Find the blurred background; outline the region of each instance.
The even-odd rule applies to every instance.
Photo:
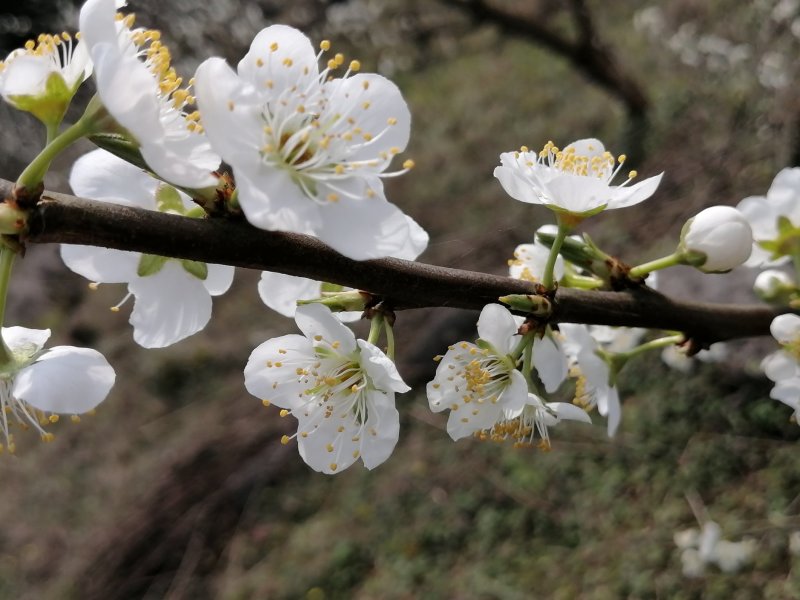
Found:
[[[17,456],[0,458],[0,598],[310,598],[787,598],[800,596],[800,560],[789,546],[790,533],[800,529],[799,427],[789,421],[789,410],[768,398],[769,386],[756,367],[770,344],[757,341],[732,345],[725,364],[698,364],[689,374],[671,371],[654,355],[627,367],[620,380],[624,419],[618,436],[608,441],[601,418],[592,427],[563,425],[553,431],[553,452],[545,453],[465,440],[454,445],[444,431],[445,416],[430,414],[423,391],[436,366],[431,359],[454,341],[472,336],[477,313],[443,310],[403,312],[397,322],[399,368],[415,391],[399,398],[402,437],[391,459],[372,473],[357,465],[332,478],[312,472],[280,437],[296,425],[246,393],[241,371],[253,346],[294,329],[294,323],[266,310],[255,291],[259,273],[239,271],[231,291],[217,300],[207,330],[169,349],[146,351],[133,344],[126,308],[116,314],[106,310],[126,294],[122,286],[103,286],[95,293],[60,263],[56,247],[31,247],[14,274],[8,323],[54,330],[53,342],[96,346],[116,368],[119,382],[95,416],[53,426],[56,441],[42,445],[35,435],[18,436]],[[683,222],[704,207],[764,194],[777,171],[800,160],[800,96],[797,81],[800,17],[799,0],[641,2],[470,0],[213,0],[131,1],[139,23],[162,30],[180,73],[189,76],[204,58],[219,54],[235,65],[258,30],[272,23],[288,23],[321,40],[399,83],[411,108],[413,173],[388,182],[388,196],[430,231],[431,244],[422,261],[503,274],[515,245],[527,241],[548,215],[506,197],[491,174],[502,151],[598,136],[614,154],[626,153],[643,176],[667,172],[657,194],[641,206],[601,215],[586,226],[597,241],[632,265],[672,250]],[[686,578],[673,535],[698,524],[687,497],[732,540],[754,539],[757,547],[751,564],[731,574],[710,566],[702,577]],[[30,0],[0,13],[0,50],[5,54],[41,32],[75,31],[80,2]],[[0,108],[0,176],[13,180],[37,152],[44,135],[37,122],[3,104]],[[662,290],[686,298],[749,302],[754,274],[746,271],[697,278],[682,271],[661,280]],[[70,164],[89,144],[55,164],[47,188],[66,192]],[[87,88],[75,102],[75,118],[92,91]]]

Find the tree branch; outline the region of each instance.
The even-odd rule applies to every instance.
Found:
[[[396,310],[439,306],[478,310],[505,294],[531,294],[534,290],[530,283],[510,278],[395,259],[356,261],[346,258],[312,237],[297,234],[259,230],[242,221],[219,219],[196,219],[78,198],[54,192],[45,192],[40,202],[30,213],[27,243],[70,243],[105,247],[276,272],[335,283],[371,292]],[[770,322],[776,315],[787,311],[760,306],[722,305],[675,300],[648,289],[622,292],[603,292],[560,289],[555,297],[553,321],[641,327],[680,331],[701,344],[736,338],[768,335]],[[12,190],[12,182],[0,180],[0,192],[7,198]]]

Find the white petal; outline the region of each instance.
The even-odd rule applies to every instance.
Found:
[[[220,165],[220,156],[214,152],[206,136],[184,129],[186,125],[182,120],[175,124],[182,129],[179,133],[167,131],[161,136],[151,140],[144,138],[140,140],[142,156],[149,167],[162,179],[176,186],[198,189],[217,185],[218,179],[213,173]]]
[[[324,342],[331,344],[338,341],[337,353],[344,355],[348,355],[356,349],[356,340],[352,331],[338,320],[327,307],[319,304],[310,304],[297,307],[295,315],[296,324],[307,338],[316,342]]]
[[[635,184],[616,188],[608,207],[610,209],[628,207],[639,203],[653,195],[658,187],[664,173],[662,173]]]
[[[317,237],[340,253],[355,260],[363,260],[395,256],[407,250],[411,234],[407,218],[395,205],[375,198],[362,199],[340,198],[339,202],[332,202],[320,207],[322,222],[317,232]]]
[[[411,389],[402,379],[393,361],[386,356],[383,352],[372,344],[358,338],[357,342],[361,352],[361,366],[367,374],[372,380],[377,389],[384,392],[389,391],[404,393]]]
[[[352,418],[341,418],[338,414],[330,418],[298,418],[298,449],[301,457],[314,470],[328,474],[338,473],[352,465],[358,459],[359,442],[354,440],[357,436],[359,428]],[[338,430],[340,426],[345,428],[343,432]],[[304,437],[301,433],[308,433]],[[335,464],[337,468],[331,468]]]
[[[559,420],[573,420],[591,424],[591,418],[588,413],[579,407],[570,403],[555,402],[551,403],[547,403],[547,408],[555,412]]]
[[[511,167],[501,166],[494,169],[493,176],[497,178],[501,185],[508,195],[517,200],[528,203],[537,204],[543,204],[542,200],[540,196],[534,189],[530,181],[526,180],[517,170]],[[503,154],[500,159],[503,160]]]
[[[291,334],[268,340],[254,349],[244,370],[245,386],[249,393],[263,400],[268,400],[273,404],[281,408],[291,409],[301,406],[307,401],[302,394],[307,388],[315,386],[313,382],[307,382],[297,374],[297,368],[305,368],[313,364],[316,360],[312,343],[302,335]]]
[[[451,411],[448,419],[447,428],[448,433],[454,441],[473,435],[475,432],[491,428],[502,416],[503,410],[499,403],[495,404],[488,402],[481,404],[477,404],[473,403],[460,405],[459,409]]]
[[[12,394],[17,398],[40,410],[56,413],[77,414],[93,409],[104,400],[114,383],[116,374],[101,353],[91,349],[59,345],[45,353],[34,363],[21,370],[15,378]]]
[[[55,72],[50,57],[43,55],[24,54],[7,61],[3,70],[0,88],[3,97],[10,101],[13,96],[37,96],[45,92],[48,77]]]
[[[784,351],[779,351],[766,356],[761,363],[761,367],[767,377],[774,382],[778,382],[796,377],[800,374],[800,366],[797,361],[791,355]]]
[[[387,394],[373,390],[368,392],[369,398],[369,414],[365,425],[365,429],[360,442],[360,452],[363,463],[367,469],[372,469],[386,461],[394,450],[399,438],[399,413],[395,407],[392,393]]]
[[[538,374],[548,393],[554,393],[566,378],[568,370],[568,364],[566,355],[555,339],[548,335],[535,340],[533,348],[533,362]]]
[[[156,210],[155,193],[159,182],[139,168],[102,149],[98,149],[83,155],[74,163],[70,175],[70,186],[75,194],[86,198],[128,206],[134,206],[150,210]]]
[[[207,263],[207,277],[202,283],[211,296],[216,296],[221,295],[228,291],[232,283],[235,271],[234,267],[227,265],[222,265]]]
[[[607,417],[607,431],[608,437],[613,437],[618,429],[621,419],[621,407],[618,392],[616,387],[608,387],[603,390],[598,390],[598,410],[600,414]]]
[[[777,341],[784,344],[789,343],[800,337],[800,316],[793,314],[783,314],[774,318],[770,326],[770,332]]]
[[[138,266],[142,255],[139,253],[89,246],[70,245],[62,244],[60,248],[61,258],[69,269],[93,282],[106,283],[125,283],[136,279]]]
[[[3,340],[13,354],[22,354],[26,356],[32,356],[42,349],[49,338],[51,334],[49,329],[44,330],[32,329],[16,326],[10,327],[2,327],[2,334]]]
[[[322,225],[320,207],[312,200],[307,197],[291,178],[288,172],[282,169],[269,169],[265,167],[257,171],[247,172],[241,169],[235,171],[239,196],[239,202],[249,223],[261,229],[286,231],[310,235],[314,235]]]
[[[315,51],[309,39],[301,31],[285,25],[272,25],[260,31],[253,40],[249,50],[239,63],[237,68],[239,76],[256,87],[261,86],[267,81],[271,82],[271,89],[284,90],[296,85],[301,89],[308,87],[318,78],[319,70]]]
[[[169,260],[158,273],[145,277],[138,277],[129,283],[129,290],[136,298],[130,320],[134,328],[134,340],[145,348],[159,348],[171,345],[203,329],[210,319],[212,304],[210,295],[203,285],[202,281],[186,272],[177,261]]]
[[[515,412],[520,410],[524,407],[528,400],[528,386],[526,380],[519,370],[514,370],[510,373],[509,384],[500,397],[498,404],[505,410]]]
[[[408,227],[408,237],[404,246],[397,252],[392,255],[393,257],[408,260],[416,260],[421,253],[426,249],[429,242],[429,236],[427,232],[409,216],[405,215]]]
[[[477,325],[478,334],[480,338],[490,343],[501,355],[509,353],[513,350],[513,348],[518,327],[514,320],[513,315],[504,307],[498,304],[488,304],[482,310]]]
[[[287,317],[294,317],[297,306],[297,300],[311,299],[320,297],[322,286],[321,282],[306,278],[270,272],[262,272],[258,287],[259,296],[268,307]]]

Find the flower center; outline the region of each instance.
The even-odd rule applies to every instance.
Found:
[[[552,141],[548,141],[538,155],[531,152],[528,147],[522,146],[515,156],[518,161],[523,160],[525,166],[530,168],[543,167],[582,177],[592,177],[602,180],[606,183],[610,183],[620,171],[627,158],[623,153],[616,158],[611,152],[594,153],[595,148],[590,145],[586,148],[590,154],[579,154],[575,147],[571,146],[563,150],[559,149]],[[624,186],[638,175],[637,171],[633,170],[628,173],[628,179],[620,185]]]
[[[513,443],[513,448],[529,448],[535,446],[544,451],[549,451],[551,447],[548,430],[543,421],[543,415],[539,412],[546,409],[528,405],[524,407],[521,413],[514,417],[506,417],[494,424],[492,428],[476,432],[475,437],[482,441],[492,441],[498,443],[502,443],[510,439]],[[537,430],[541,439],[538,444],[534,444]]]

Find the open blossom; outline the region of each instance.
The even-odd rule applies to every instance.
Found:
[[[235,73],[221,58],[207,59],[196,72],[197,102],[203,116],[203,123],[214,147],[234,169],[241,208],[250,223],[262,229],[290,231],[314,235],[344,255],[357,260],[398,255],[412,233],[403,213],[385,199],[382,178],[400,173],[386,173],[394,156],[405,149],[410,131],[410,112],[396,85],[379,75],[357,73],[361,64],[353,60],[341,78],[332,78],[336,70],[342,67],[345,58],[337,53],[321,72],[318,63],[322,53],[317,54],[306,36],[291,27],[276,24],[259,32]],[[329,42],[321,43],[323,52],[330,48]]]
[[[795,419],[800,423],[800,316],[792,314],[784,314],[776,317],[771,323],[770,330],[773,336],[781,345],[782,349],[765,357],[761,363],[761,367],[767,377],[776,383],[770,393],[770,397],[780,401],[794,410]]]
[[[552,210],[580,217],[586,217],[604,210],[632,206],[650,197],[659,185],[662,175],[655,176],[635,184],[630,184],[638,174],[633,170],[621,184],[611,185],[625,162],[625,156],[621,155],[617,158],[607,151],[599,140],[590,138],[575,141],[562,150],[549,141],[538,154],[523,146],[520,151],[501,154],[501,165],[495,168],[494,174],[504,189],[512,198],[528,203],[544,205]]]
[[[120,0],[87,0],[80,11],[80,30],[93,62],[98,95],[109,114],[134,138],[146,163],[158,176],[174,185],[190,188],[201,188],[215,185],[217,180],[212,174],[220,165],[220,158],[211,148],[198,122],[198,112],[187,113],[185,107],[195,101],[188,88],[181,88],[183,81],[171,65],[170,52],[160,40],[160,32],[134,27],[134,15],[122,16],[115,11],[126,3]]]
[[[129,295],[136,297],[129,321],[134,328],[134,340],[145,348],[166,347],[203,329],[210,319],[212,306],[211,296],[223,294],[231,286],[234,267],[160,257],[133,252],[87,246],[61,245],[61,257],[70,269],[96,283],[128,283]],[[70,175],[70,184],[75,194],[100,201],[190,216],[202,216],[202,211],[186,195],[158,181],[136,167],[103,150],[95,150],[77,160]]]
[[[564,346],[571,363],[571,374],[577,378],[575,404],[586,407],[597,407],[600,414],[608,418],[607,429],[609,437],[614,436],[621,420],[621,408],[618,391],[611,379],[611,372],[608,363],[597,354],[601,347],[586,325],[564,323],[559,326],[565,338]]]
[[[410,390],[402,380],[393,362],[373,344],[359,339],[324,306],[314,304],[299,307],[295,315],[296,323],[304,335],[287,335],[264,342],[252,352],[244,372],[246,389],[268,405],[273,404],[283,409],[281,416],[291,415],[298,419],[297,434],[283,437],[283,444],[296,437],[301,458],[313,469],[330,474],[346,469],[360,458],[369,470],[386,461],[399,438],[399,414],[395,406],[395,393]]]
[[[30,112],[45,123],[60,123],[72,98],[80,85],[92,73],[92,64],[84,44],[75,40],[67,33],[53,35],[40,35],[36,42],[29,40],[23,48],[12,51],[0,65],[0,93],[7,102],[16,108]]]
[[[549,247],[537,240],[531,244],[519,244],[513,252],[514,259],[509,260],[509,276],[513,278],[533,282],[541,282],[550,251]],[[554,280],[558,281],[564,276],[564,260],[561,255],[557,255],[554,267]],[[554,235],[557,231],[557,227],[553,225],[544,225],[536,231]]]
[[[38,431],[43,440],[50,441],[55,437],[44,428],[49,424],[57,422],[59,414],[78,415],[94,409],[107,395],[115,381],[115,373],[102,354],[92,349],[64,346],[58,346],[46,351],[42,350],[50,335],[50,330],[37,330],[20,327],[3,327],[2,337],[11,355],[11,363],[3,366],[0,375],[0,428],[5,439],[5,447],[11,452],[16,451],[12,427],[17,425],[24,429],[32,428]]]
[[[501,442],[512,440],[515,447],[533,447],[537,432],[540,439],[538,446],[544,450],[550,450],[549,429],[564,420],[575,420],[591,424],[591,417],[581,408],[572,404],[560,402],[546,403],[536,395],[529,392],[526,404],[519,410],[515,411],[507,410],[502,412],[500,420],[478,434],[480,439]]]
[[[737,209],[743,214],[751,226],[754,240],[751,256],[744,265],[753,267],[768,264],[777,264],[788,261],[788,257],[782,257],[774,261],[770,260],[771,253],[759,245],[763,242],[769,242],[779,238],[778,223],[780,218],[784,217],[796,227],[800,227],[800,167],[785,168],[776,175],[765,197],[759,196],[748,197],[744,199],[737,205]]]
[[[713,206],[703,210],[687,222],[681,236],[681,247],[684,252],[699,256],[702,262],[691,262],[700,270],[707,273],[717,273],[726,272],[744,263],[750,257],[753,245],[753,236],[751,228],[744,215],[734,208],[727,206]]]
[[[336,291],[348,291],[352,288],[345,288],[306,278],[265,271],[261,276],[258,286],[259,296],[268,307],[287,317],[294,317],[298,300],[309,300],[321,297],[323,292]],[[428,243],[428,235],[411,217],[405,216],[409,227],[409,237],[405,246],[392,257],[407,260],[414,260],[424,251]],[[346,322],[357,320],[361,315],[361,311],[345,311],[336,313],[337,317]]]
[[[440,361],[434,379],[427,386],[427,394],[431,410],[437,413],[449,408],[450,412],[446,430],[455,441],[482,430],[489,429],[500,420],[504,411],[518,412],[526,404],[528,392],[527,383],[510,355],[514,347],[518,324],[509,311],[500,305],[491,304],[484,307],[477,323],[479,339],[476,345],[465,341],[452,345]]]

